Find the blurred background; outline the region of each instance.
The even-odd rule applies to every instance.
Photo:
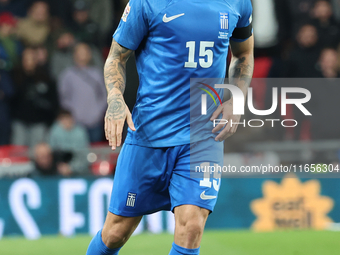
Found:
[[[0,236],[23,236],[34,240],[45,234],[60,234],[70,236],[79,233],[95,234],[102,224],[110,194],[114,171],[119,151],[112,152],[105,141],[103,123],[106,106],[106,93],[103,77],[103,66],[111,45],[112,35],[118,25],[127,1],[123,0],[0,0]],[[327,164],[335,169],[340,160],[340,113],[339,109],[340,73],[340,0],[253,0],[253,23],[255,38],[255,63],[254,80],[252,84],[255,109],[269,109],[272,102],[272,87],[278,87],[276,80],[284,81],[282,86],[287,87],[291,78],[312,78],[319,81],[312,89],[312,97],[317,103],[312,106],[316,114],[313,119],[305,116],[296,108],[289,108],[286,119],[296,119],[300,123],[294,128],[286,128],[281,126],[257,128],[240,127],[237,133],[225,143],[225,161],[237,166],[266,164],[279,165]],[[338,179],[319,179],[315,185],[312,203],[302,195],[310,178],[301,180],[296,177],[274,179],[276,174],[265,178],[255,172],[242,178],[222,180],[221,193],[216,209],[207,225],[208,229],[224,228],[268,230],[283,229],[339,229],[338,225],[330,222],[340,222],[340,187]],[[273,182],[298,194],[280,198],[281,205],[272,210],[280,209],[281,221],[274,220],[271,227],[254,223],[261,212],[255,202],[263,196],[262,189]],[[146,218],[138,228],[137,233],[147,230],[156,233],[173,231],[173,216],[163,212]],[[134,57],[130,57],[127,68],[127,87],[124,97],[131,111],[135,102],[138,80]],[[319,207],[324,208],[324,217],[321,226],[314,210]],[[244,119],[256,118],[248,111]],[[273,118],[284,120],[278,112]]]

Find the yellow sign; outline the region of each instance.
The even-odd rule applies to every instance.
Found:
[[[316,229],[318,230],[325,229],[332,220],[327,215],[333,207],[334,202],[331,198],[324,196],[320,196],[320,182],[317,180],[310,180],[303,183],[297,178],[294,176],[288,176],[279,184],[273,181],[266,181],[263,185],[262,190],[263,194],[263,198],[252,201],[251,206],[251,211],[258,217],[252,225],[252,228],[257,231],[270,231],[282,229]]]

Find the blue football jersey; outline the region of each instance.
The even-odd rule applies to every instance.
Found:
[[[126,7],[119,26],[113,36],[120,45],[135,51],[136,63],[140,81],[136,103],[132,114],[136,129],[135,133],[129,130],[125,143],[151,147],[167,147],[187,144],[194,141],[190,140],[190,78],[225,78],[229,41],[235,28],[248,27],[251,21],[252,8],[250,0],[131,0]],[[210,128],[198,138],[203,139],[213,135]],[[223,90],[217,90],[217,91],[223,99]]]

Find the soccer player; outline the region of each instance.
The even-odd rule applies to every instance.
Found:
[[[233,98],[217,107],[209,101],[207,107],[207,118],[198,135],[193,135],[190,126],[190,78],[224,78],[226,73],[226,64],[229,45],[231,46],[232,57],[229,72],[229,83],[236,85],[242,90],[245,96],[253,73],[253,62],[252,9],[250,0],[131,0],[126,7],[119,26],[113,36],[112,46],[104,70],[105,80],[108,93],[108,107],[105,119],[105,134],[113,150],[121,145],[123,124],[126,120],[129,128],[128,135],[120,153],[117,165],[109,210],[104,226],[92,240],[87,251],[88,255],[118,254],[141,220],[142,216],[161,210],[172,210],[175,216],[175,234],[170,255],[185,254],[199,254],[201,238],[208,215],[212,212],[215,205],[220,184],[219,175],[204,176],[200,179],[191,177],[192,165],[205,163],[223,165],[223,141],[236,132],[237,125],[219,125],[214,128],[210,119],[221,118],[238,122],[241,116],[233,114]],[[125,89],[126,63],[129,57],[134,51],[140,82],[136,103],[132,115],[124,102],[123,95]],[[223,90],[217,90],[219,97],[223,99]]]

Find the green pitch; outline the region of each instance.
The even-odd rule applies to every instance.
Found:
[[[277,232],[269,233],[256,233],[248,231],[206,231],[202,241],[201,254],[205,255],[282,255],[329,255],[340,254],[340,232],[335,232],[297,231]],[[34,241],[28,241],[22,238],[8,238],[0,240],[0,255],[85,255],[88,243],[90,242],[91,238],[87,236],[78,236],[73,238],[55,237],[47,237]],[[127,244],[121,251],[120,254],[125,255],[167,255],[170,249],[173,238],[171,235],[165,234],[158,235],[142,234],[143,235],[133,236]]]

